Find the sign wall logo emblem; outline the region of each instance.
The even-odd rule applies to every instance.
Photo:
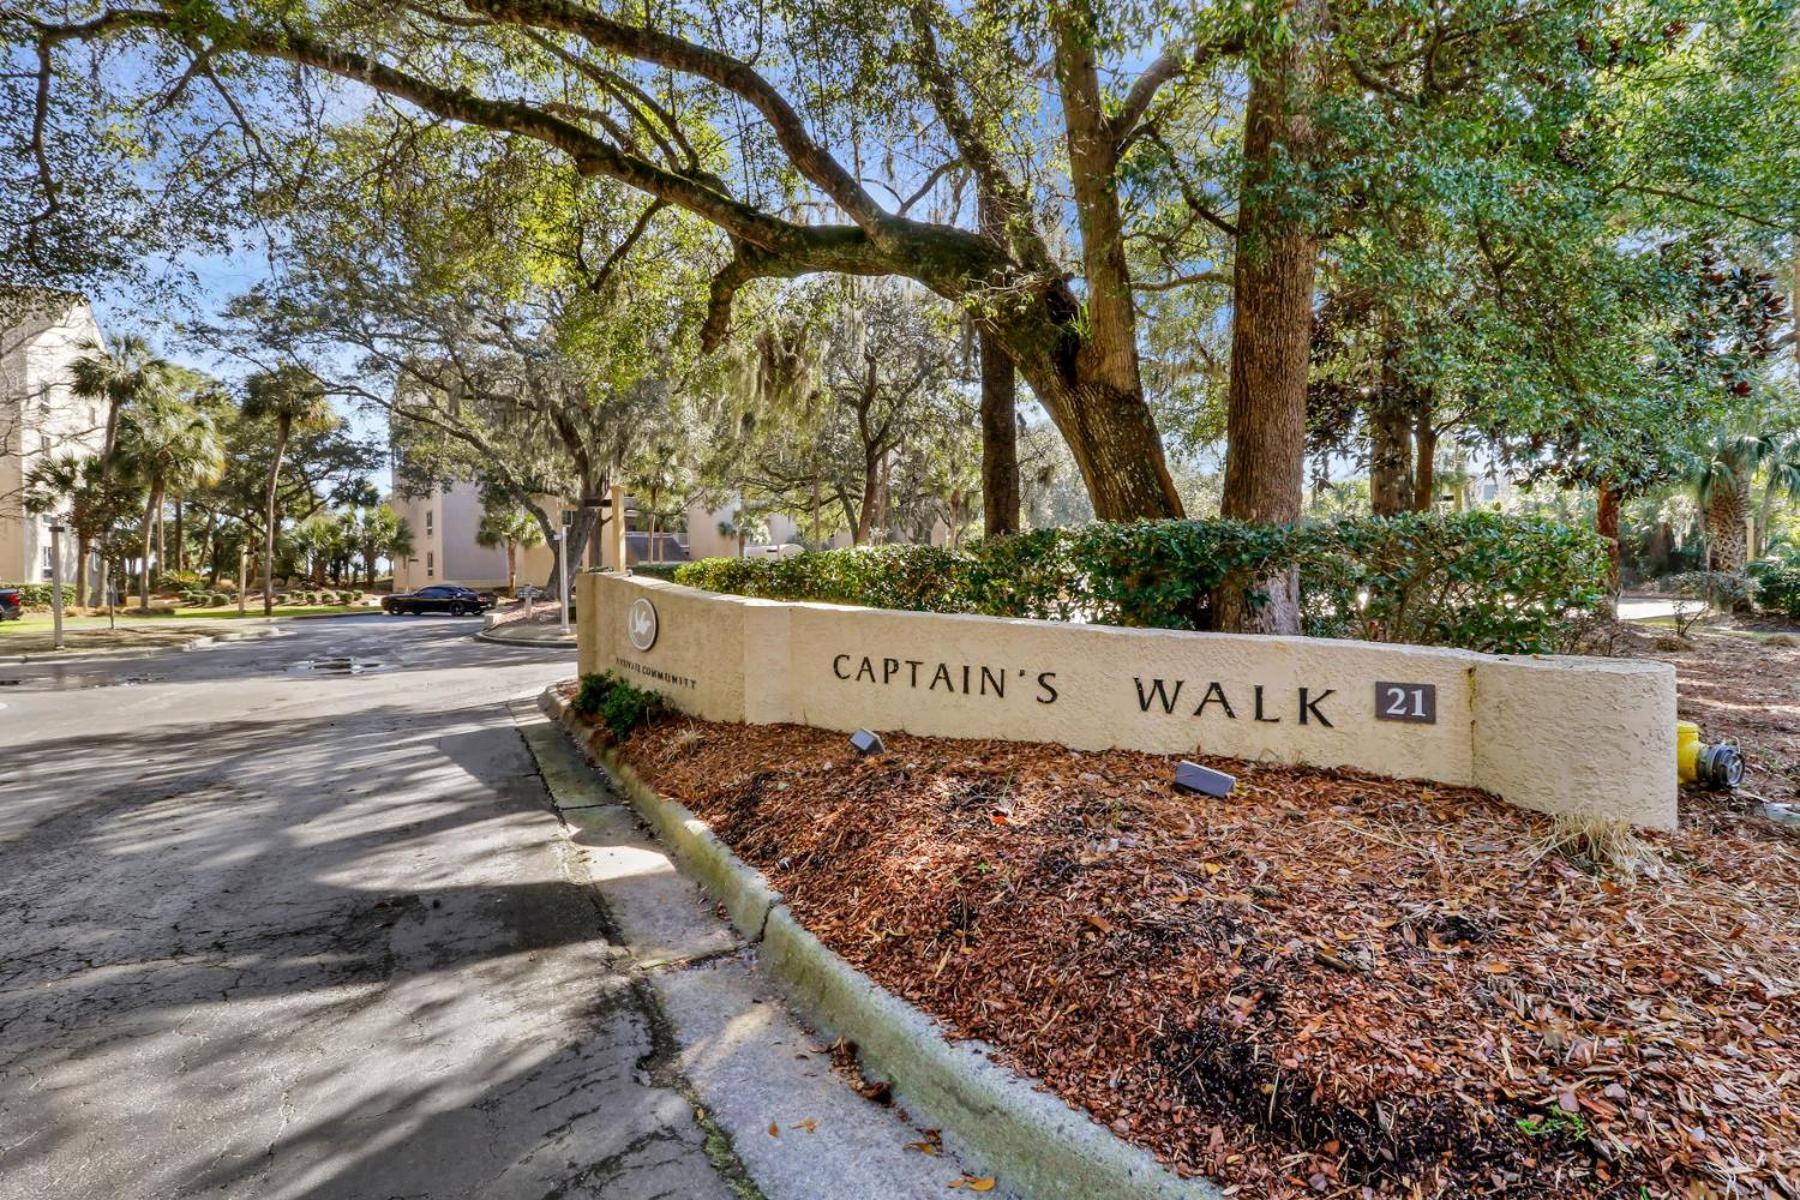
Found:
[[[649,651],[656,642],[659,631],[658,613],[649,599],[641,597],[632,602],[627,615],[627,631],[630,642],[640,652]]]

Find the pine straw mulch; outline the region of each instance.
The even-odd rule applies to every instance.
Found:
[[[1342,772],[1204,759],[1240,776],[1236,794],[1222,801],[1171,795],[1172,759],[1132,752],[1078,753],[1054,746],[893,736],[884,757],[856,759],[840,734],[793,726],[735,726],[671,719],[635,732],[620,749],[652,786],[690,806],[783,891],[802,922],[858,968],[1077,1105],[1178,1172],[1211,1176],[1242,1196],[1800,1197],[1800,1047],[1794,1000],[1800,981],[1800,843],[1766,823],[1743,821],[1651,837],[1656,875],[1618,882],[1567,849],[1551,850],[1548,822],[1476,792]]]

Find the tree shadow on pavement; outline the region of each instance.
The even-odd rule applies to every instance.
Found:
[[[304,1197],[727,1194],[707,1166],[691,1111],[650,1069],[660,1038],[618,960],[594,892],[568,880],[542,781],[503,708],[490,704],[429,714],[396,704],[292,718],[149,726],[104,738],[73,734],[0,750],[0,1198],[56,1194]]]

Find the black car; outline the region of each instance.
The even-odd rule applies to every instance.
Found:
[[[16,588],[0,588],[0,620],[10,619],[17,620],[22,619],[23,611],[23,600],[22,593]]]
[[[453,585],[435,585],[422,588],[415,592],[388,596],[383,599],[382,606],[385,612],[391,615],[441,613],[456,616],[480,613],[490,606],[490,600],[473,590]]]

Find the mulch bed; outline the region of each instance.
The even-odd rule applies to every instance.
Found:
[[[620,749],[650,784],[690,806],[781,889],[802,921],[847,961],[1048,1087],[1181,1173],[1207,1175],[1243,1196],[1800,1197],[1800,1047],[1794,999],[1800,984],[1800,841],[1759,820],[1713,821],[1650,837],[1654,873],[1620,881],[1569,849],[1551,849],[1550,823],[1473,791],[1332,771],[1205,758],[1240,779],[1225,801],[1171,795],[1171,759],[1131,752],[1077,753],[1055,746],[891,736],[884,757],[857,759],[841,735],[802,727],[718,725],[676,718],[636,731]]]

